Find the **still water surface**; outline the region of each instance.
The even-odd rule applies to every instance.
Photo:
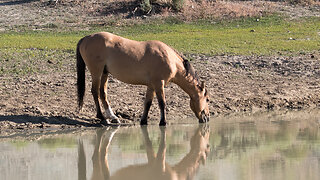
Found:
[[[259,116],[247,118],[227,119],[214,120],[207,125],[200,125],[195,123],[170,125],[165,128],[160,128],[156,125],[141,128],[140,126],[114,128],[116,127],[102,128],[90,130],[77,130],[66,133],[47,133],[43,135],[29,135],[25,137],[9,138],[2,136],[0,140],[0,180],[42,179],[127,179],[131,180],[140,179],[170,179],[231,180],[235,179],[252,180],[266,179],[279,180],[289,179],[320,180],[320,138],[319,119],[309,116],[305,119],[301,117],[291,121],[283,120],[283,116],[273,116],[259,117]]]

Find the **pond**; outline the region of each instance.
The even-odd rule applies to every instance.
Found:
[[[32,132],[17,135],[13,138],[6,136],[0,136],[0,179],[6,180],[37,179],[131,179],[173,179],[226,180],[241,179],[246,180],[255,179],[289,180],[300,179],[316,180],[320,179],[320,118],[309,112],[305,113],[294,113],[269,113],[251,116],[233,116],[216,118],[206,125],[198,125],[194,119],[189,123],[172,124],[164,128],[156,125],[125,127],[108,127],[85,130],[81,129],[68,131]]]

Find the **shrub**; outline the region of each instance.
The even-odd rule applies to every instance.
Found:
[[[141,9],[144,13],[148,13],[152,10],[152,6],[151,5],[150,0],[142,0],[141,4],[140,5]]]
[[[301,5],[311,5],[317,2],[317,0],[284,0],[287,2],[294,5],[300,4]]]
[[[172,0],[172,5],[175,10],[179,11],[183,9],[185,2],[185,0]]]
[[[219,19],[247,17],[251,17],[260,16],[269,11],[272,11],[272,3],[259,1],[260,2],[248,1],[215,1],[201,0],[196,1],[187,1],[183,10],[182,13],[183,18],[187,20],[202,19]]]

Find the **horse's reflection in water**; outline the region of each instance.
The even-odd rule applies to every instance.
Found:
[[[166,153],[166,131],[165,127],[161,127],[161,136],[160,143],[157,154],[154,153],[147,129],[147,127],[141,127],[142,133],[144,137],[148,163],[145,164],[133,165],[123,168],[111,175],[110,176],[107,158],[108,147],[117,129],[115,128],[102,129],[97,131],[97,141],[92,159],[93,163],[93,171],[91,179],[96,180],[104,179],[119,180],[134,180],[136,179],[141,180],[148,179],[146,180],[169,179],[176,180],[193,179],[201,163],[205,163],[207,155],[210,150],[209,145],[209,129],[208,125],[201,125],[196,130],[190,141],[191,148],[189,152],[180,162],[173,166],[166,163],[165,155]],[[83,145],[80,141],[79,146],[79,179],[86,179],[85,157]]]

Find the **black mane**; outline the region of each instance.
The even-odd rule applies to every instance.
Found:
[[[189,60],[188,60],[183,57],[182,56],[183,60],[183,64],[186,71],[185,77],[186,76],[190,75],[198,84],[199,86],[200,84],[200,82],[197,74],[195,70],[191,64],[190,64]]]
[[[183,59],[183,64],[186,71],[185,77],[186,76],[190,75],[198,84],[199,87],[200,83],[197,73],[196,73],[194,68],[193,67],[190,63],[188,59],[181,53],[179,52],[175,49],[171,47],[171,49],[173,49],[176,53],[178,55]]]

